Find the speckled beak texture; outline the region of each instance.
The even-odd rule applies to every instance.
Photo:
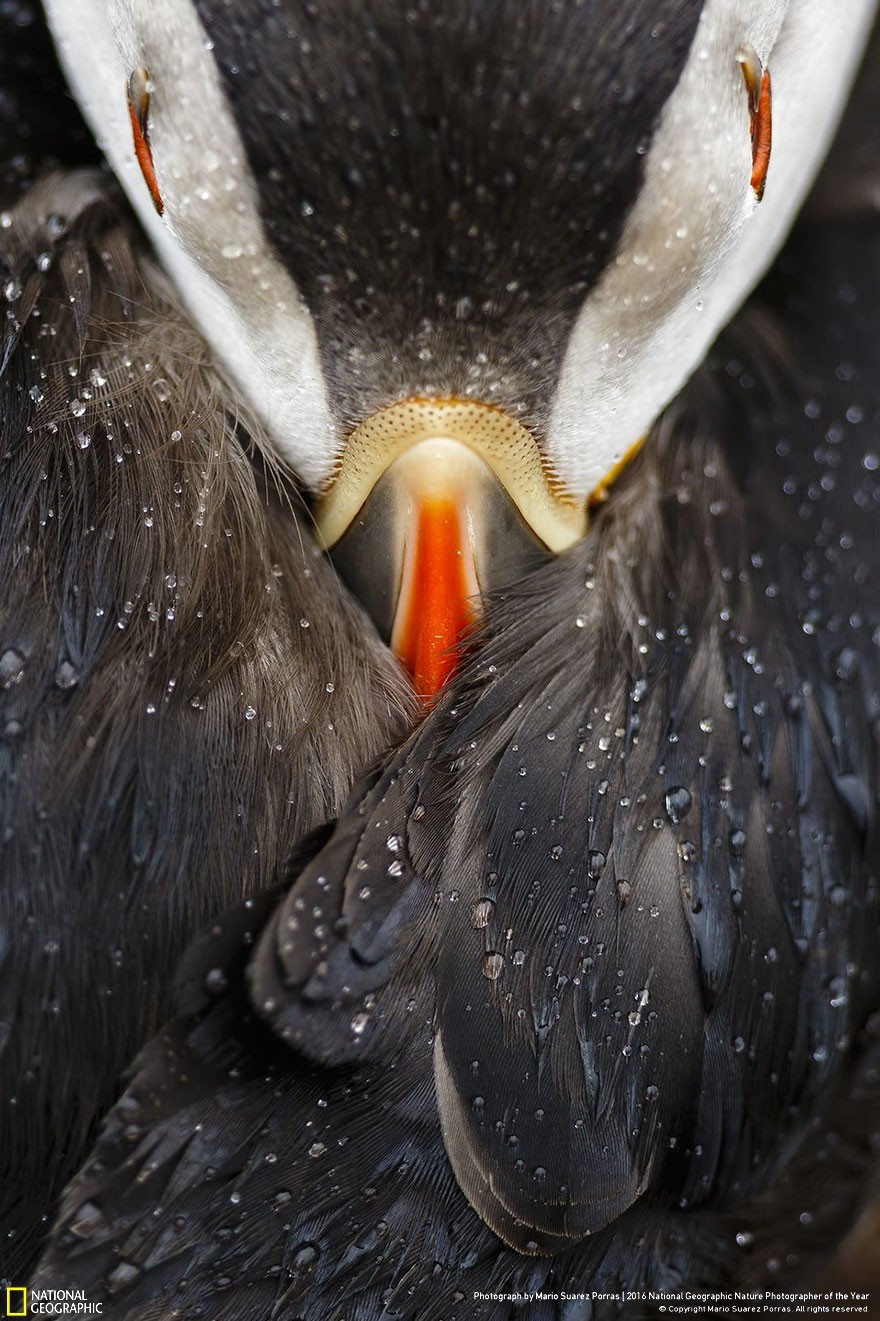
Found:
[[[315,509],[318,538],[330,550],[338,546],[333,560],[385,633],[422,698],[432,700],[455,669],[457,649],[480,618],[482,597],[525,571],[540,553],[566,550],[586,533],[586,505],[566,495],[546,470],[537,442],[521,424],[501,410],[467,400],[411,400],[394,404],[365,420],[348,439],[337,469]]]

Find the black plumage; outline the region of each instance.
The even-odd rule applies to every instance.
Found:
[[[407,728],[413,702],[396,663],[313,546],[293,494],[250,459],[255,437],[129,222],[113,185],[96,174],[48,176],[29,190],[0,231],[0,286],[5,292],[0,358],[0,564],[0,870],[0,1095],[0,1274],[20,1281],[61,1187],[81,1162],[98,1116],[116,1096],[119,1073],[169,1010],[168,981],[183,947],[209,916],[272,881],[300,836],[339,811],[355,774]]]
[[[74,168],[98,164],[99,152],[72,99],[66,90],[48,33],[39,0],[17,0],[0,8],[0,204],[4,205],[20,191],[26,188],[39,173],[54,168]]]
[[[481,637],[434,712],[352,803],[333,835],[293,866],[290,887],[230,914],[196,945],[182,968],[181,1014],[143,1053],[89,1163],[69,1190],[39,1281],[87,1286],[118,1318],[223,1317],[589,1318],[615,1314],[617,1304],[534,1297],[518,1303],[478,1295],[806,1282],[845,1231],[869,1185],[878,1090],[877,716],[880,693],[877,570],[880,248],[876,218],[859,203],[846,216],[815,213],[798,228],[775,271],[657,427],[584,541],[489,604]]]

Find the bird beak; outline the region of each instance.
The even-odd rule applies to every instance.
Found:
[[[587,524],[586,506],[569,498],[549,473],[533,435],[510,415],[490,405],[465,400],[411,399],[388,406],[359,425],[349,439],[332,480],[317,503],[315,514],[319,537],[348,584],[361,599],[413,679],[417,694],[431,702],[455,668],[458,645],[478,619],[481,598],[522,576],[544,558],[567,548],[583,537]]]

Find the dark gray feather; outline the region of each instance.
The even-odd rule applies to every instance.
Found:
[[[28,192],[0,233],[0,284],[6,291],[0,386],[0,932],[6,952],[0,971],[0,1087],[7,1107],[0,1131],[0,1258],[15,1279],[33,1252],[40,1218],[81,1159],[94,1122],[114,1097],[120,1071],[169,1008],[168,981],[182,948],[210,915],[273,880],[300,836],[339,811],[355,775],[405,729],[413,708],[404,677],[315,548],[293,498],[250,459],[253,434],[122,212],[116,193],[99,175],[51,177]]]

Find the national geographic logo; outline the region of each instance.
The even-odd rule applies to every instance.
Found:
[[[7,1287],[5,1295],[5,1317],[10,1319],[18,1317],[54,1317],[61,1321],[65,1318],[99,1315],[103,1314],[103,1302],[91,1303],[82,1289],[30,1289],[23,1287]]]

